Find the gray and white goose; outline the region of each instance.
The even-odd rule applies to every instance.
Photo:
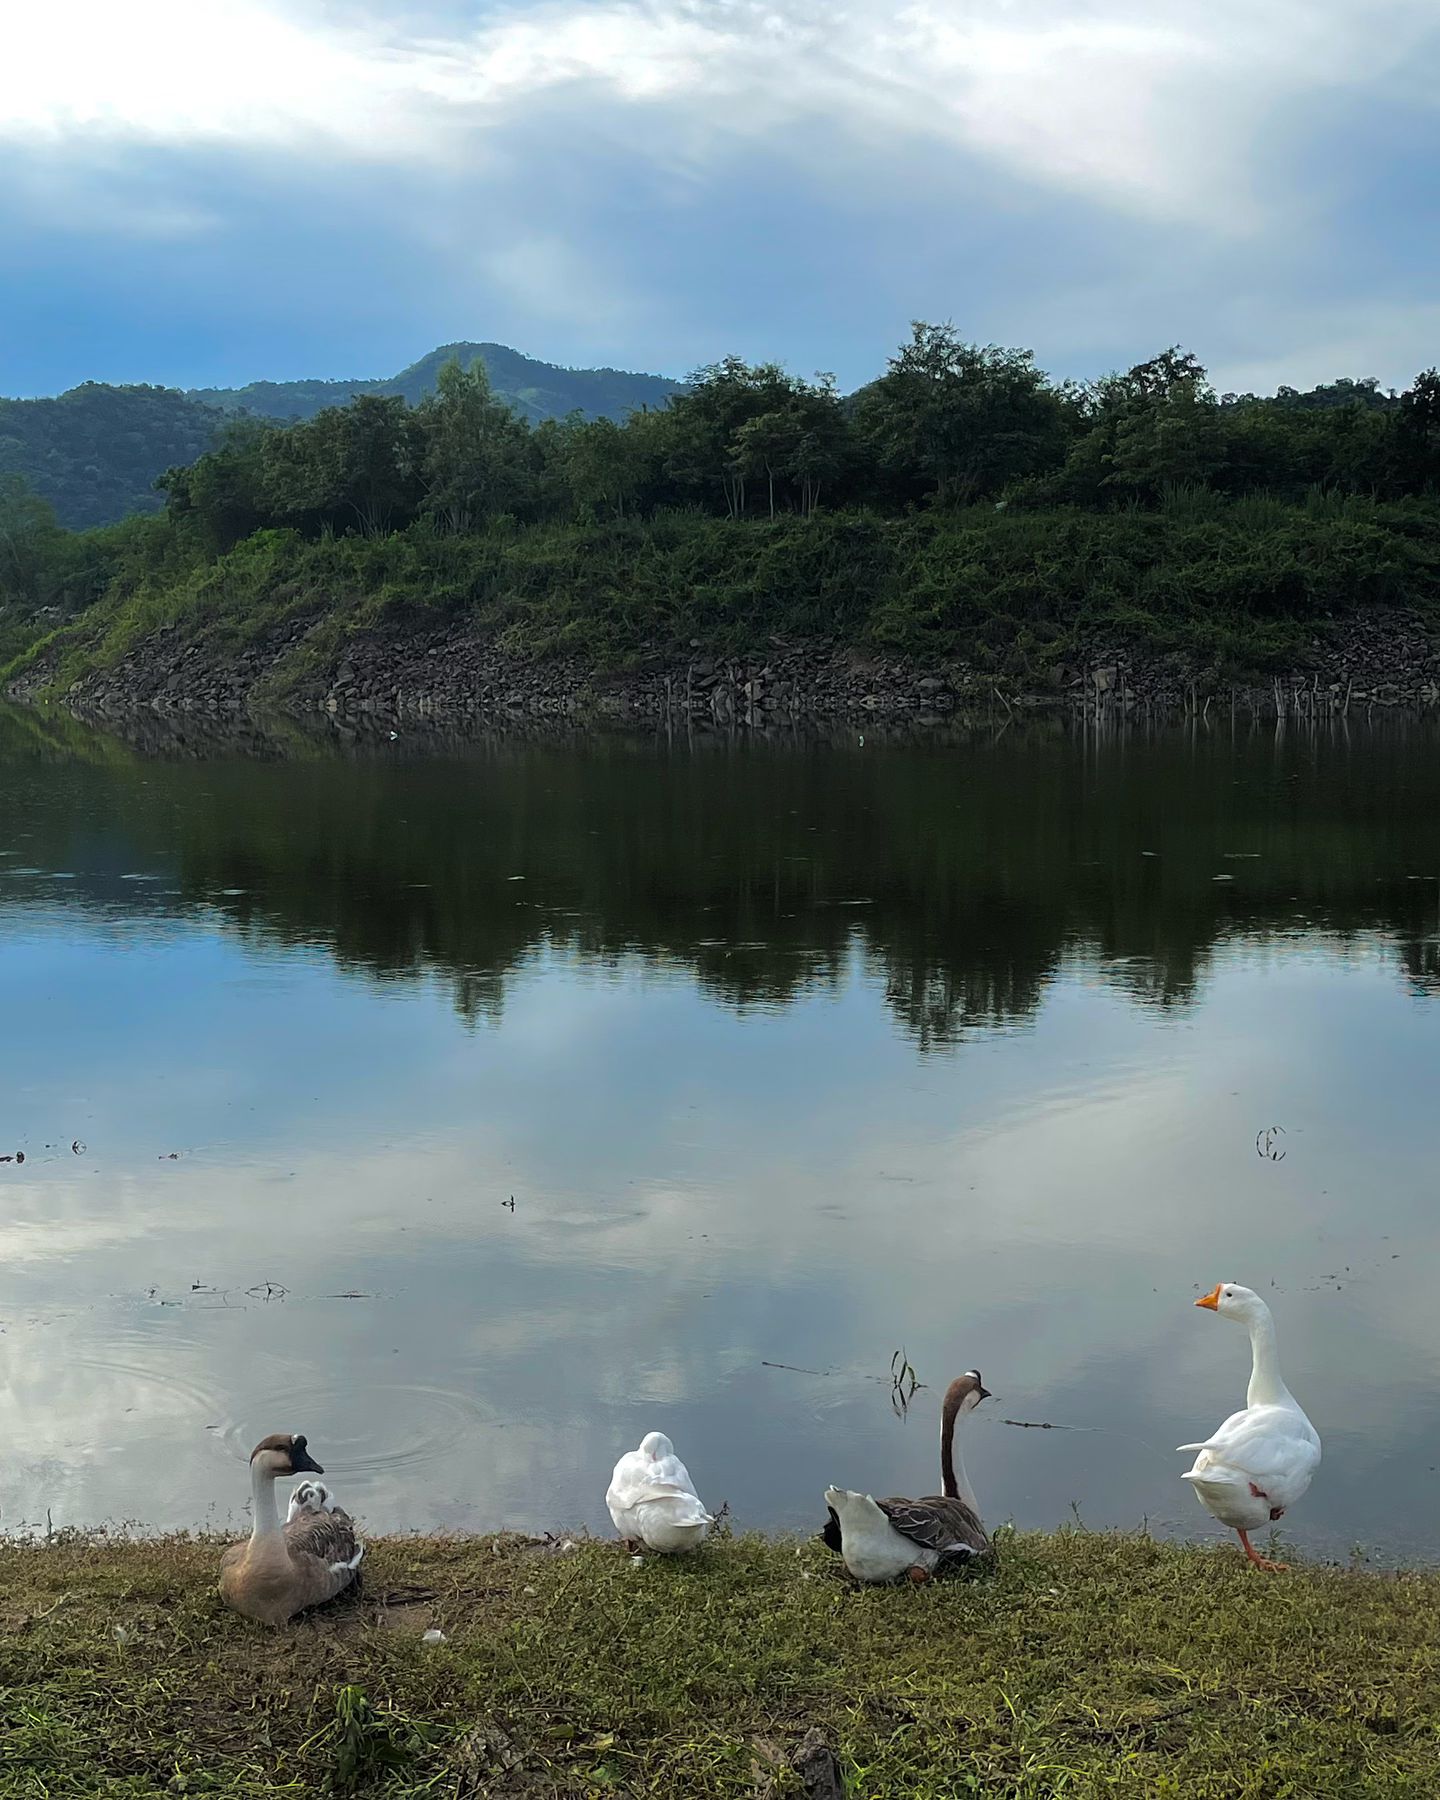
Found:
[[[337,1506],[323,1482],[306,1482],[293,1494],[283,1526],[277,1511],[275,1481],[303,1473],[324,1474],[323,1468],[310,1456],[304,1435],[277,1434],[261,1439],[250,1459],[253,1525],[250,1539],[227,1550],[222,1558],[219,1585],[221,1596],[235,1611],[264,1624],[280,1625],[302,1612],[335,1599],[358,1582],[364,1547],[347,1512]]]
[[[991,1546],[980,1516],[978,1504],[955,1445],[956,1422],[989,1396],[978,1371],[968,1371],[950,1384],[942,1404],[941,1465],[943,1493],[914,1500],[895,1497],[876,1501],[871,1495],[830,1487],[824,1495],[830,1516],[820,1535],[827,1546],[842,1556],[851,1574],[864,1583],[890,1582],[906,1575],[916,1581],[961,1568],[989,1554]]]

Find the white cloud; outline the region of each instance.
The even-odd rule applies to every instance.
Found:
[[[1203,223],[1214,230],[1255,225],[1274,181],[1256,146],[1269,120],[1307,97],[1387,81],[1414,98],[1425,96],[1437,25],[1429,0],[1318,0],[1255,6],[1239,0],[924,0],[903,7],[865,0],[838,9],[815,0],[566,0],[502,11],[472,33],[333,10],[300,0],[140,0],[120,9],[103,0],[54,0],[10,25],[0,77],[0,138],[33,149],[99,141],[215,145],[370,160],[473,166],[487,130],[525,114],[544,95],[575,94],[578,133],[606,124],[657,163],[708,162],[730,145],[769,140],[807,162],[826,136],[884,155],[899,144],[981,159],[1014,176],[1150,217]]]

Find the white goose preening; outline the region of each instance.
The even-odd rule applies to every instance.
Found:
[[[656,1552],[670,1554],[698,1547],[713,1519],[702,1505],[688,1471],[675,1453],[670,1439],[660,1432],[647,1433],[638,1448],[623,1455],[616,1463],[605,1499],[617,1531],[631,1544],[641,1543]]]
[[[973,1411],[988,1395],[978,1371],[970,1370],[949,1385],[942,1404],[941,1458],[942,1494],[915,1500],[892,1498],[876,1501],[872,1496],[831,1487],[824,1494],[830,1516],[821,1534],[823,1541],[843,1557],[849,1572],[862,1582],[891,1582],[906,1574],[916,1581],[926,1580],[937,1571],[958,1568],[988,1554],[990,1547],[976,1500],[955,1445],[957,1419]]]
[[[281,1625],[298,1613],[334,1599],[356,1582],[364,1551],[349,1515],[336,1505],[323,1483],[306,1482],[293,1495],[283,1527],[276,1506],[275,1481],[305,1472],[324,1474],[320,1465],[309,1455],[304,1435],[275,1434],[260,1441],[250,1459],[253,1525],[250,1539],[227,1550],[222,1559],[219,1585],[222,1598],[235,1610],[264,1624]]]
[[[1197,1452],[1193,1467],[1183,1475],[1211,1514],[1237,1533],[1247,1556],[1259,1569],[1280,1570],[1287,1566],[1257,1555],[1247,1533],[1280,1518],[1307,1490],[1322,1456],[1319,1436],[1281,1378],[1273,1317],[1264,1300],[1252,1290],[1234,1283],[1222,1283],[1194,1304],[1245,1324],[1252,1346],[1252,1367],[1245,1407],[1227,1418],[1205,1442],[1178,1446],[1181,1452]]]

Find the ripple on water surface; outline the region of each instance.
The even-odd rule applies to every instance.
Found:
[[[444,1387],[414,1383],[364,1383],[362,1391],[339,1382],[327,1383],[312,1380],[278,1387],[247,1400],[245,1419],[228,1419],[219,1436],[240,1461],[246,1461],[259,1438],[273,1431],[295,1431],[307,1435],[318,1461],[350,1478],[391,1477],[429,1471],[454,1457],[456,1442],[480,1430],[501,1428],[501,1422],[468,1395]]]

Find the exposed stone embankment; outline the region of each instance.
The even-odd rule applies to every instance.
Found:
[[[1235,682],[1162,651],[1100,640],[1048,664],[1024,681],[956,660],[919,661],[825,641],[796,642],[777,638],[747,653],[714,653],[699,645],[638,658],[626,669],[603,671],[575,658],[521,658],[462,626],[440,631],[354,635],[329,644],[321,624],[295,623],[240,650],[188,640],[174,628],[157,631],[110,665],[81,676],[64,696],[78,711],[105,714],[131,710],[223,715],[264,705],[293,711],[414,721],[428,718],[493,723],[524,718],[646,722],[681,718],[723,726],[766,726],[787,720],[900,719],[941,722],[961,711],[1062,707],[1122,715],[1235,708],[1262,714],[1339,714],[1377,707],[1425,709],[1440,704],[1440,640],[1434,627],[1414,614],[1395,612],[1358,618],[1313,639],[1303,666],[1265,681]],[[53,682],[55,670],[41,660],[10,683],[10,698],[31,699]]]

